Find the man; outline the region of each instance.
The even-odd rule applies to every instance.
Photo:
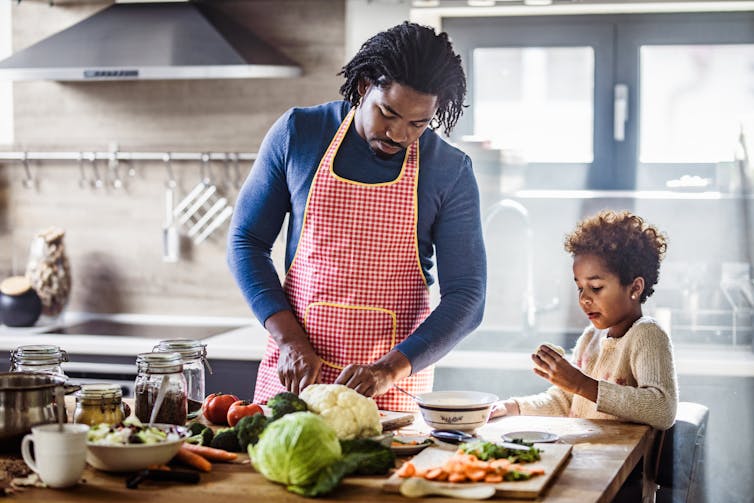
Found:
[[[257,378],[254,401],[261,404],[282,390],[298,393],[313,382],[340,383],[375,399],[384,410],[415,410],[413,399],[395,389],[394,384],[414,394],[432,390],[433,364],[481,322],[484,305],[486,267],[479,208],[479,194],[469,157],[442,140],[429,126],[443,126],[447,135],[461,116],[467,84],[459,56],[454,53],[446,34],[407,22],[371,37],[341,72],[346,81],[339,91],[346,99],[309,108],[295,108],[284,114],[268,132],[249,176],[241,190],[229,234],[228,263],[247,301],[270,335]],[[287,232],[286,277],[282,287],[269,255],[286,214],[290,213]],[[431,313],[429,297],[433,248],[436,254],[442,301]]]

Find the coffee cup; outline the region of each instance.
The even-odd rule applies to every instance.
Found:
[[[59,425],[54,423],[35,426],[31,428],[32,433],[24,436],[21,445],[21,453],[26,464],[36,473],[47,486],[55,488],[61,488],[73,486],[79,481],[86,464],[86,437],[90,426],[83,424],[63,424],[62,432]],[[32,444],[34,453],[32,457]]]

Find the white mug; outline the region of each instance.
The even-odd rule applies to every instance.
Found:
[[[64,424],[61,432],[57,423],[32,426],[32,433],[24,436],[21,446],[22,457],[28,466],[39,475],[41,479],[48,487],[61,488],[73,486],[79,481],[86,464],[86,438],[89,426],[85,424]],[[34,457],[31,453],[31,446],[33,442]]]

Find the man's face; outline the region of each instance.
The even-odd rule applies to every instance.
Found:
[[[387,158],[405,149],[424,132],[437,110],[437,96],[418,92],[410,87],[394,82],[383,87],[363,80],[358,87],[361,100],[356,111],[354,122],[357,133],[366,141],[378,157]]]

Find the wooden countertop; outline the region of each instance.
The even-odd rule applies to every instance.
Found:
[[[482,438],[498,441],[503,433],[527,430],[543,430],[558,434],[562,442],[574,444],[572,456],[542,499],[535,501],[581,503],[611,501],[630,472],[652,445],[655,431],[647,426],[613,421],[520,416],[499,419],[488,424],[477,432]],[[28,488],[12,496],[11,501],[45,503],[52,501],[63,503],[99,502],[202,503],[209,501],[240,501],[249,499],[301,503],[306,499],[286,491],[283,486],[269,482],[253,470],[246,455],[240,455],[240,462],[231,464],[215,463],[211,473],[202,473],[200,484],[144,481],[137,489],[126,489],[125,476],[107,474],[88,467],[83,475],[84,482],[73,488],[64,490],[40,488]],[[328,498],[318,498],[319,501],[406,502],[402,495],[383,492],[382,487],[387,476],[374,477],[348,477]],[[419,421],[414,426],[415,431],[427,428]],[[448,501],[448,498],[426,498],[432,501]],[[496,501],[523,501],[496,499]]]

